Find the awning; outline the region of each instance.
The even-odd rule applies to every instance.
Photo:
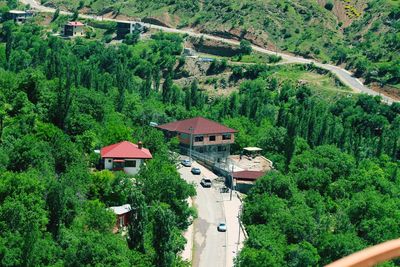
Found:
[[[113,162],[125,162],[125,160],[118,159],[114,159]]]

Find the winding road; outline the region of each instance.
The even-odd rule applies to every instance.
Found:
[[[265,54],[272,54],[281,56],[285,63],[297,63],[304,64],[313,63],[319,67],[330,71],[336,75],[341,81],[355,92],[358,93],[364,93],[375,96],[380,95],[384,103],[391,104],[394,102],[398,102],[400,101],[393,98],[379,93],[369,88],[356,78],[348,71],[340,67],[328,64],[324,64],[310,59],[306,59],[302,57],[294,56],[282,53],[277,53],[258,46],[252,45],[253,50]],[[154,29],[158,29],[167,32],[183,34],[196,37],[202,37],[206,39],[218,41],[237,46],[241,43],[239,41],[206,34],[198,33],[188,29],[176,29],[140,22],[145,26]],[[40,4],[35,0],[20,0],[21,3],[28,5],[33,9],[44,12],[54,13],[56,9],[47,7]],[[87,15],[80,14],[81,19],[82,18],[98,20],[103,20],[119,22],[125,22],[127,21],[117,19],[103,18],[99,16]],[[60,13],[64,15],[70,15],[73,13],[62,11]],[[131,22],[138,22],[136,21],[128,21]]]

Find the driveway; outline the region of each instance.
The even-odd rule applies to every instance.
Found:
[[[180,166],[179,171],[181,177],[190,183],[194,183],[196,187],[197,195],[193,200],[193,204],[196,208],[198,213],[198,218],[194,221],[193,230],[193,247],[194,251],[192,261],[192,266],[197,267],[229,267],[233,266],[234,257],[236,256],[237,250],[241,248],[245,236],[239,226],[238,215],[241,202],[237,197],[236,193],[232,193],[232,201],[229,193],[220,193],[219,188],[223,186],[223,181],[217,178],[219,177],[196,162],[192,162],[192,167],[197,167],[201,169],[201,175],[194,175],[190,172],[192,168]],[[202,177],[207,177],[213,181],[213,186],[210,188],[203,188],[200,184]],[[217,227],[220,222],[226,222],[228,230],[225,233],[217,231]]]

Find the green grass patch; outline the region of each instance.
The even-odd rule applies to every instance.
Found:
[[[325,98],[331,99],[335,99],[352,93],[351,89],[350,89],[342,84],[330,73],[326,74],[321,74],[314,71],[309,71],[304,69],[304,66],[300,65],[282,65],[275,67],[269,72],[270,76],[274,77],[281,81],[288,80],[301,84],[305,84],[313,91],[315,95]]]

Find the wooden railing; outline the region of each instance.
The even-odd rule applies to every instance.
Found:
[[[369,247],[365,249],[350,255],[325,266],[326,267],[365,267],[374,266],[378,264],[395,258],[400,257],[400,239],[396,239],[379,244],[375,246]]]

